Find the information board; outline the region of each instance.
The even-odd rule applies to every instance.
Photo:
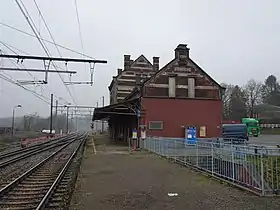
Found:
[[[196,139],[197,141],[196,136],[196,128],[194,127],[188,127],[186,128],[185,129],[185,140],[186,144],[192,145],[196,144]]]

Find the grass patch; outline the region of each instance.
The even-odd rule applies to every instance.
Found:
[[[268,128],[266,129],[261,129],[260,133],[263,134],[276,135],[280,135],[280,128],[270,128],[272,129]]]
[[[263,156],[262,158],[259,156],[255,157],[253,157],[246,159],[250,162],[253,163],[256,167],[261,176],[261,173],[262,169],[261,168],[263,164],[263,176],[266,183],[273,189],[280,189],[280,156]]]

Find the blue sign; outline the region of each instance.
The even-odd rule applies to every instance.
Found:
[[[196,144],[196,139],[197,141],[196,136],[196,128],[194,127],[188,127],[186,128],[185,129],[185,140],[186,144],[192,145]]]

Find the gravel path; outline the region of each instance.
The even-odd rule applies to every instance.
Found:
[[[213,209],[234,209],[238,210],[251,209],[280,209],[280,198],[261,198],[229,186],[210,179],[200,174],[189,169],[155,156],[146,152],[137,152],[132,154],[128,154],[126,148],[118,146],[97,146],[97,155],[94,155],[91,147],[87,147],[85,151],[85,156],[81,167],[81,171],[76,184],[76,189],[73,195],[70,209],[86,209],[111,210],[118,209],[122,210],[131,209],[137,209],[142,210],[147,209],[155,210],[174,209],[178,210]],[[168,193],[178,193],[178,196],[168,196]]]

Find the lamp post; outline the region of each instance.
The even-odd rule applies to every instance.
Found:
[[[14,133],[14,127],[15,121],[14,123],[15,119],[14,120],[15,116],[15,109],[17,108],[21,108],[22,107],[20,104],[18,105],[13,108],[12,120],[12,124],[11,137],[12,140]]]

